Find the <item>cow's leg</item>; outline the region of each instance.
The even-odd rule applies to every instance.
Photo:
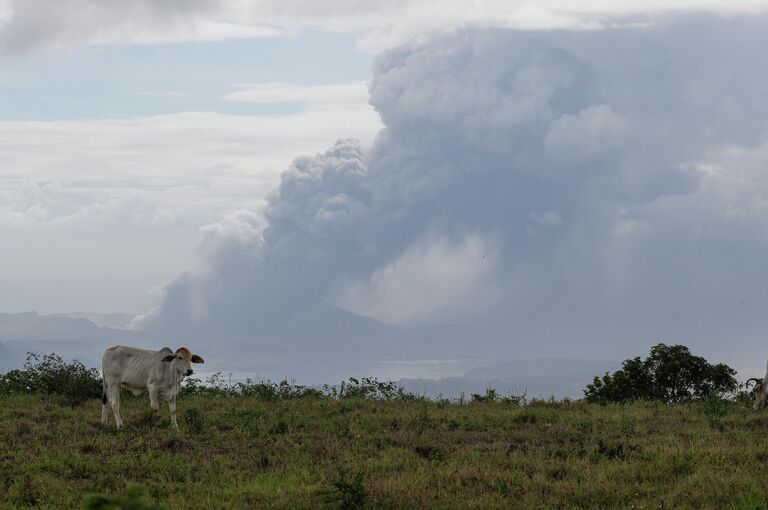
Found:
[[[150,399],[150,406],[153,413],[159,410],[159,387],[155,384],[149,384],[147,387]]]
[[[177,422],[176,411],[176,397],[174,396],[167,399],[169,409],[173,427],[176,431],[180,430]]]
[[[107,399],[112,409],[114,415],[117,428],[119,429],[123,427],[123,422],[120,415],[120,384],[111,384],[107,389]]]
[[[160,396],[159,387],[155,384],[148,384],[147,387],[150,399],[150,425],[154,426],[157,422],[159,406],[159,400]]]
[[[102,405],[101,422],[103,425],[107,425],[109,420],[109,409],[107,404],[108,402],[107,393],[107,389],[106,385],[104,385],[102,397]]]

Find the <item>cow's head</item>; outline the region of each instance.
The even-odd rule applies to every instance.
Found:
[[[189,376],[193,374],[193,371],[191,367],[191,363],[204,363],[204,359],[198,355],[194,355],[186,348],[183,347],[178,349],[175,353],[164,357],[161,361],[165,363],[172,363],[175,369],[181,374],[185,376]]]
[[[764,390],[764,385],[763,383],[764,379],[751,378],[746,381],[745,385],[748,389],[750,382],[754,381],[754,386],[752,390],[752,393],[755,399],[754,405],[755,409],[761,409],[765,407],[768,396]]]

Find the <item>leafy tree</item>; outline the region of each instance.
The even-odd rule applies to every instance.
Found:
[[[12,370],[4,374],[0,374],[0,394],[31,393],[54,395],[61,395],[70,405],[77,405],[91,399],[101,398],[102,386],[101,377],[98,370],[87,367],[79,361],[66,362],[59,356],[54,353],[41,356],[29,352],[23,369]]]
[[[584,391],[586,400],[592,402],[626,402],[636,400],[649,400],[670,403],[693,401],[713,396],[719,396],[736,390],[738,385],[734,377],[736,371],[724,364],[711,365],[702,357],[693,355],[687,347],[682,345],[668,346],[661,343],[652,347],[649,357],[645,359],[638,357],[625,360],[622,368],[611,375],[607,373],[601,378],[595,377],[593,383],[588,385]]]

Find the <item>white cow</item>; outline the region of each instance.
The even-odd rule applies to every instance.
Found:
[[[168,404],[174,429],[178,430],[176,415],[176,398],[183,378],[192,374],[191,363],[205,363],[202,357],[192,354],[188,349],[183,347],[174,352],[168,347],[155,351],[117,345],[106,350],[102,360],[103,390],[102,403],[102,424],[107,424],[109,414],[107,404],[109,403],[114,414],[117,428],[122,428],[123,424],[119,411],[120,401],[120,387],[124,386],[135,395],[139,395],[145,387],[149,393],[152,412],[158,411],[159,402],[157,398],[163,398]]]

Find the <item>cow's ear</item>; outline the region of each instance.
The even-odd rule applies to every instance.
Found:
[[[168,355],[161,360],[163,362],[170,362],[176,357],[173,355]]]
[[[204,359],[201,357],[197,355],[192,355],[191,360],[192,363],[204,363]]]

